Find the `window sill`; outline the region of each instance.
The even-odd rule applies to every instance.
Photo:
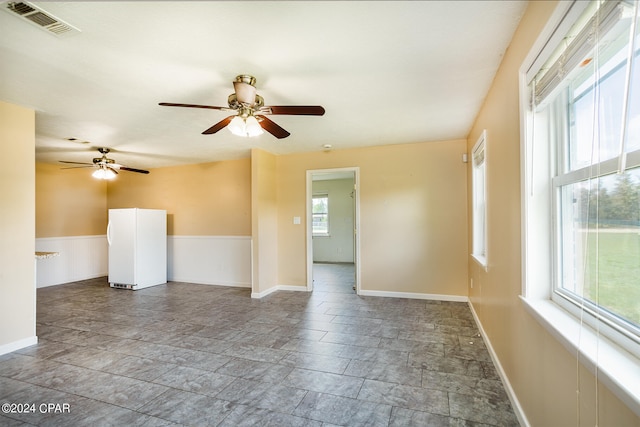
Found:
[[[486,257],[482,257],[474,254],[471,254],[471,256],[475,261],[477,263],[487,272],[488,270],[488,266],[487,259]]]
[[[572,354],[579,353],[581,363],[594,373],[597,366],[598,378],[637,415],[640,416],[640,360],[630,353],[624,350],[602,336],[598,336],[594,330],[585,325],[581,325],[579,320],[570,315],[550,300],[540,300],[521,297],[526,310]]]

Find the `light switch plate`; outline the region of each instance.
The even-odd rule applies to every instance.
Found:
[[[298,216],[294,216],[293,219],[293,223],[294,225],[298,225],[301,224],[301,218]]]

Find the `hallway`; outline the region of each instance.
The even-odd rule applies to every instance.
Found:
[[[341,293],[355,293],[354,287],[355,285],[355,264],[345,263],[334,264],[330,263],[313,263],[314,292]]]

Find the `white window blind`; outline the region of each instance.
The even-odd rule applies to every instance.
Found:
[[[622,1],[608,1],[595,10],[588,21],[578,19],[570,28],[557,47],[548,44],[540,58],[548,58],[545,64],[534,65],[539,68],[532,67],[528,75],[533,82],[534,92],[533,102],[537,105],[541,104],[551,94],[564,87],[568,76],[575,71],[593,49],[598,41],[600,45],[607,43],[606,37],[610,30],[619,23],[625,9],[621,5]],[[578,1],[574,3],[568,14],[575,14],[579,12],[584,15],[589,2]],[[594,3],[590,3],[592,7],[598,5]],[[564,26],[570,26],[568,22]]]

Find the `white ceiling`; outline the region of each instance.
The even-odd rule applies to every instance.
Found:
[[[11,14],[0,11],[0,100],[36,110],[36,160],[45,162],[88,161],[97,156],[97,147],[111,147],[114,160],[131,167],[149,168],[247,157],[254,146],[276,154],[323,150],[324,144],[331,144],[333,149],[466,138],[526,5],[526,1],[244,1],[32,2],[47,12],[81,30],[76,34],[56,36]],[[225,129],[211,136],[200,133],[231,113],[222,111],[158,106],[159,101],[224,106],[233,90],[232,81],[238,73],[256,76],[258,92],[268,105],[323,105],[327,112],[323,117],[274,115],[269,117],[292,134],[281,141],[267,133],[255,138],[239,138]]]

